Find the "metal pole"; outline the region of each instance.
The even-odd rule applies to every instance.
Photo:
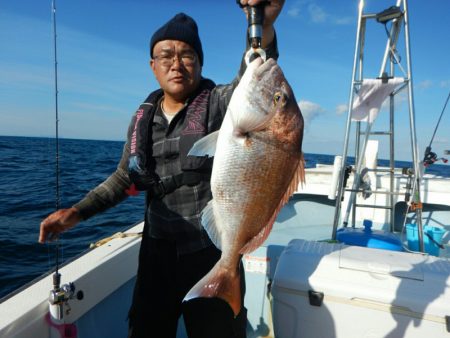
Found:
[[[405,39],[405,43],[407,62],[408,86],[408,97],[409,109],[410,127],[411,135],[412,155],[415,177],[416,192],[413,196],[414,202],[418,207],[415,209],[417,218],[416,220],[418,233],[419,245],[419,250],[424,253],[422,221],[422,211],[420,199],[420,195],[421,171],[419,166],[418,157],[417,139],[416,135],[415,116],[413,92],[413,85],[410,46],[409,19],[407,5],[407,0],[403,0],[404,12]]]
[[[382,63],[380,71],[380,78],[385,70],[387,64],[387,60],[390,52],[391,40],[392,35],[391,33],[386,44],[385,52],[384,54]],[[399,7],[401,4],[402,0],[397,0],[396,6]],[[394,22],[397,22],[398,19],[395,19]],[[392,29],[391,32],[392,33]],[[393,26],[394,28],[394,25]]]
[[[354,93],[354,88],[356,72],[357,65],[358,59],[358,53],[360,41],[360,35],[362,19],[362,15],[364,6],[364,0],[360,0],[359,4],[358,15],[358,21],[356,38],[354,59],[352,75],[352,81],[350,89],[349,98],[349,103],[347,119],[346,126],[346,132],[344,141],[343,152],[343,158],[340,170],[340,176],[337,196],[336,200],[336,204],[333,227],[332,234],[332,239],[336,239],[336,233],[339,221],[342,199],[344,192],[344,186],[343,186],[345,174],[345,168],[347,160],[347,156],[351,123],[351,116]]]
[[[355,160],[355,167],[357,162],[358,164],[359,157],[358,155],[360,150],[361,144],[360,145],[361,137],[361,123],[359,120],[356,124],[356,137],[355,156],[354,154]],[[355,227],[356,214],[356,208],[352,208],[352,217],[351,226],[354,227]],[[360,70],[360,74],[362,73]],[[362,77],[361,75],[360,80]]]
[[[394,224],[395,220],[394,207],[394,180],[395,158],[395,137],[394,130],[395,132],[394,124],[395,102],[395,94],[392,92],[389,98],[390,100],[389,110],[390,112],[389,118],[389,122],[390,160],[389,158],[390,166],[390,172],[389,176],[390,180],[390,191],[391,193],[389,197],[390,213],[390,231],[394,233]],[[390,47],[392,54],[399,35],[401,18],[395,20],[393,24],[393,31],[391,31],[391,37],[394,33],[394,38],[392,42],[390,37],[388,42],[392,43]],[[391,58],[390,65],[390,76],[394,78],[395,72],[395,67],[393,58]],[[397,6],[400,6],[400,1],[398,1]],[[388,45],[385,51],[388,51]]]
[[[364,157],[364,154],[366,150],[369,136],[373,122],[367,121],[367,124],[365,134],[360,152],[359,151],[355,172],[354,179],[352,187],[352,191],[348,202],[346,212],[343,221],[344,226],[348,225],[348,221],[352,207],[355,202],[356,196],[356,191],[359,187],[360,183],[361,175],[360,175]],[[370,117],[368,115],[368,120]]]
[[[394,233],[394,223],[395,219],[394,214],[394,179],[395,159],[394,136],[394,107],[395,103],[393,93],[390,96],[390,108],[389,127],[390,133],[389,137],[390,143],[390,174],[389,172],[390,180],[390,191],[391,193],[389,197],[390,203],[390,231]],[[391,74],[393,77],[393,68]]]

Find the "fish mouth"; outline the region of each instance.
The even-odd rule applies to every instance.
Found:
[[[267,62],[268,61],[264,62],[264,60],[260,57],[258,57],[252,61],[251,62],[252,66],[256,66],[254,67],[257,68],[261,66],[263,64]]]
[[[254,75],[255,79],[259,82],[260,81],[270,83],[276,86],[280,86],[285,80],[283,73],[277,62],[273,59],[268,59],[267,61],[260,64],[256,69]]]

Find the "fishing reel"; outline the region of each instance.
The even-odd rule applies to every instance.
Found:
[[[49,297],[50,311],[52,318],[58,320],[62,320],[65,314],[68,315],[70,311],[70,307],[67,302],[75,297],[75,283],[68,283],[60,286],[60,279],[61,275],[58,273],[53,274],[53,280],[54,288],[50,292]],[[82,290],[77,292],[76,297],[79,301],[83,298],[83,294]],[[65,306],[68,308],[64,311]]]
[[[49,299],[49,303],[54,306],[57,311],[52,313],[56,319],[61,319],[64,317],[63,308],[64,305],[67,304],[68,300],[74,298],[75,287],[73,283],[68,283],[70,284],[65,284],[61,286],[61,288],[54,290],[50,291]]]
[[[431,147],[427,147],[426,149],[424,158],[423,163],[424,166],[427,167],[435,163],[435,162],[442,161],[443,163],[447,163],[448,161],[447,159],[442,157],[440,158],[437,157],[437,154],[431,151]]]
[[[264,8],[268,1],[262,2],[255,6],[241,6],[240,0],[236,0],[236,2],[241,8],[248,7],[248,32],[249,36],[250,48],[246,53],[245,58],[244,58],[247,65],[251,62],[258,57],[261,57],[265,62],[267,58],[266,53],[262,47],[262,38],[264,18]]]

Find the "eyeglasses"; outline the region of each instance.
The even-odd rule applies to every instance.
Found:
[[[185,66],[189,67],[194,65],[197,59],[197,57],[195,53],[189,52],[185,52],[181,54],[165,53],[163,53],[159,55],[154,56],[154,59],[158,61],[162,67],[168,67],[172,66],[176,59]]]

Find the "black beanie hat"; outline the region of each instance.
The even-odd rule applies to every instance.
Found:
[[[183,13],[179,13],[156,31],[153,35],[150,42],[150,54],[153,59],[153,49],[156,43],[163,40],[177,40],[182,41],[188,44],[193,47],[197,54],[199,58],[200,65],[203,66],[203,54],[201,42],[198,33],[198,28],[196,22],[189,16]]]

